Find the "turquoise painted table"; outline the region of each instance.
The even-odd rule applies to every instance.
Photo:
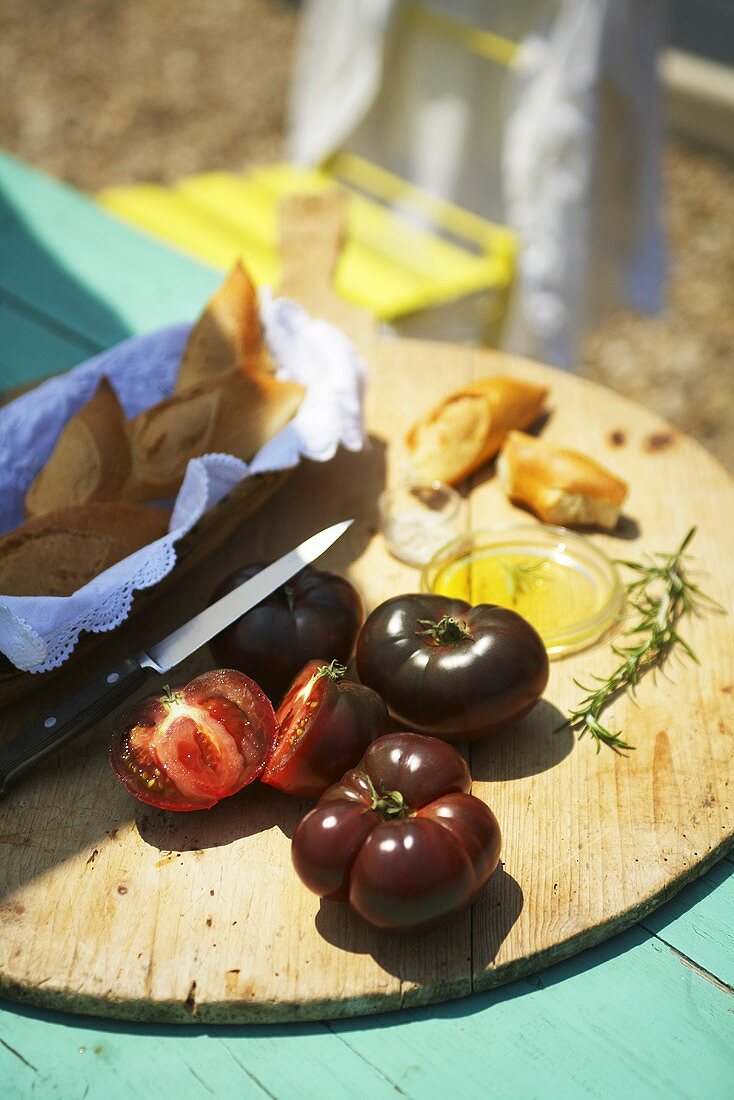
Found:
[[[390,1096],[492,1098],[654,1097],[723,1100],[734,1095],[734,860],[729,856],[642,923],[605,944],[530,979],[460,1001],[403,1013],[320,1024],[224,1028],[133,1026],[61,1015],[0,1002],[0,1097],[106,1098],[222,1096],[296,1098],[328,1096],[372,1100]],[[126,336],[195,315],[220,276],[112,221],[88,200],[6,157],[0,157],[0,390],[59,371]]]

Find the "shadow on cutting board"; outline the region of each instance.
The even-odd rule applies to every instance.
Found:
[[[567,727],[560,728],[565,718],[561,711],[545,699],[541,699],[529,714],[515,727],[484,742],[475,742],[470,745],[470,768],[474,779],[485,782],[518,779],[537,774],[551,769],[560,763],[573,749],[576,739],[575,734]]]
[[[212,848],[225,846],[276,827],[290,840],[299,820],[313,804],[290,796],[256,781],[235,795],[219,803],[211,809],[182,813],[157,810],[150,806],[139,805],[135,814],[135,822],[139,836],[144,843],[165,852],[201,851]]]
[[[389,933],[369,927],[346,903],[322,900],[315,921],[317,929],[328,943],[347,952],[371,955],[384,970],[401,980],[426,986],[456,984],[456,995],[460,995],[462,982],[467,985],[466,992],[471,989],[471,976],[491,965],[523,909],[524,897],[520,885],[500,864],[472,908],[479,907],[488,914],[479,922],[473,921],[472,910],[463,910],[432,929],[407,933]],[[481,937],[475,933],[475,925],[483,929]]]
[[[287,552],[314,533],[342,520],[354,518],[354,524],[314,565],[318,568],[348,575],[350,565],[362,556],[379,526],[378,498],[386,483],[386,442],[375,435],[369,435],[361,452],[350,452],[340,448],[332,459],[324,463],[303,460],[277,492],[253,517],[248,540],[242,543],[238,564],[275,558]]]

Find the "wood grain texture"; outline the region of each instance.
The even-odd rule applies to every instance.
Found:
[[[219,1095],[302,1100],[303,1095],[366,1098],[396,1095],[425,1100],[458,1093],[463,1097],[633,1097],[637,1100],[698,1100],[725,1097],[734,1067],[734,1051],[729,1040],[732,994],[701,974],[658,941],[634,927],[612,940],[530,978],[463,1000],[400,1013],[318,1024],[299,1023],[259,1027],[171,1027],[88,1020],[0,1003],[0,1077],[8,1100],[52,1097],[67,1100],[128,1100],[141,1094],[141,1067],[145,1067],[145,1095],[195,1098]],[[701,888],[729,865],[725,860],[702,880],[684,889],[674,901],[704,936],[718,925],[729,897],[725,881],[704,892]]]
[[[0,836],[0,989],[15,998],[77,1011],[139,1019],[264,1022],[354,1015],[454,998],[533,972],[631,924],[724,854],[734,835],[732,796],[732,622],[724,615],[691,622],[686,633],[703,663],[673,663],[669,678],[645,679],[636,696],[616,704],[613,718],[638,749],[624,758],[552,731],[579,693],[572,680],[606,672],[613,661],[607,645],[554,664],[545,699],[518,729],[470,751],[476,791],[493,806],[504,830],[504,864],[474,908],[431,933],[398,939],[369,930],[343,906],[321,904],[299,884],[290,868],[289,838],[305,806],[257,785],[206,814],[171,815],[135,805],[116,783],[106,763],[103,728],[38,772],[6,800]],[[703,449],[642,409],[598,387],[520,359],[445,345],[380,340],[359,319],[358,342],[371,371],[368,398],[369,446],[362,455],[341,454],[325,467],[304,462],[276,497],[188,577],[184,589],[115,634],[104,653],[142,638],[150,641],[203,605],[222,574],[245,560],[278,555],[319,527],[353,514],[357,523],[322,563],[350,575],[371,607],[387,596],[417,588],[416,572],[388,557],[377,530],[376,497],[402,468],[400,441],[413,419],[447,392],[483,374],[507,373],[549,385],[551,412],[544,437],[588,451],[630,482],[628,540],[594,534],[592,539],[614,556],[638,558],[646,551],[672,550],[692,523],[699,528],[693,548],[707,588],[725,607],[732,607],[732,481]],[[503,497],[490,469],[476,478],[462,508],[467,529],[522,517]],[[79,681],[60,675],[45,698],[9,707],[2,716],[2,730],[11,734]],[[205,650],[179,669],[182,680],[212,665]],[[334,299],[326,294],[308,307],[328,318]],[[89,658],[88,673],[103,659],[101,650]]]

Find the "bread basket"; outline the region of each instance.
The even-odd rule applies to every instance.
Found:
[[[340,195],[297,196],[285,202],[281,220],[283,235],[281,292],[291,298],[300,298],[313,317],[315,301],[303,301],[312,296],[315,285],[321,286],[321,302],[328,306],[318,311],[323,317],[336,314],[337,324],[344,307],[332,295],[329,286],[342,239],[344,210]],[[280,469],[252,474],[232,489],[224,498],[203,513],[197,522],[176,542],[176,563],[172,570],[152,587],[135,592],[133,603],[124,625],[124,634],[129,635],[128,623],[137,621],[150,605],[173,591],[182,579],[230,539],[241,524],[257,510],[290,476],[292,469]],[[0,653],[0,705],[4,705],[40,689],[59,671],[78,667],[99,650],[115,652],[114,636],[120,628],[115,628],[110,634],[82,633],[70,655],[59,668],[34,673],[22,671]],[[320,272],[320,278],[314,279],[314,272]]]

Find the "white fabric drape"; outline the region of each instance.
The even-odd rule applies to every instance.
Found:
[[[521,44],[509,70],[411,24],[401,0],[309,0],[304,9],[303,28],[292,91],[289,152],[297,162],[315,165],[345,146],[433,193],[514,228],[521,242],[516,285],[504,338],[506,348],[566,367],[573,365],[580,334],[589,323],[623,302],[648,312],[660,307],[664,272],[664,250],[659,218],[660,121],[656,63],[663,19],[662,0],[479,0],[444,0],[423,6],[439,14],[506,35]]]

